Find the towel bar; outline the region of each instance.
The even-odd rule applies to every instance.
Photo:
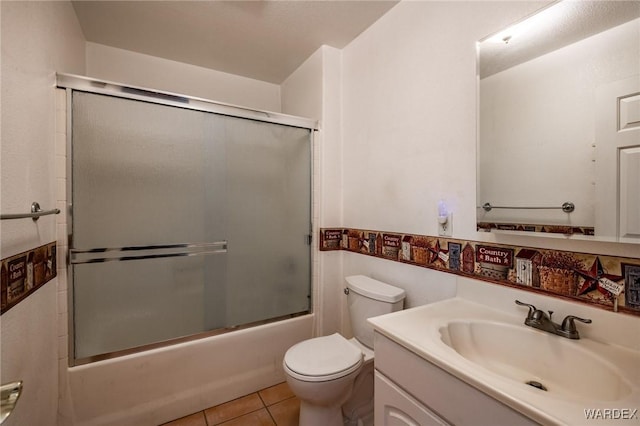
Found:
[[[50,215],[55,214],[59,214],[60,210],[56,208],[51,210],[42,210],[38,202],[33,202],[31,206],[31,213],[15,214],[6,214],[0,215],[0,220],[18,219],[27,218],[31,218],[35,221],[38,220],[40,216]]]
[[[488,202],[481,207],[488,212],[494,209],[560,209],[566,213],[572,213],[575,209],[575,205],[571,202],[567,202],[563,203],[561,207],[527,207],[505,206],[493,206]]]

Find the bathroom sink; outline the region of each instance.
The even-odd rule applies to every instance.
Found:
[[[388,339],[426,361],[428,366],[439,368],[456,380],[473,388],[540,424],[560,426],[585,424],[585,409],[605,407],[622,411],[640,406],[640,338],[637,334],[638,319],[594,308],[586,310],[569,302],[553,301],[556,318],[562,318],[571,313],[594,320],[592,324],[579,326],[580,339],[572,340],[524,325],[526,312],[514,303],[520,291],[482,286],[482,292],[474,281],[468,285],[462,280],[460,291],[475,301],[457,297],[369,319],[381,341]],[[547,299],[531,297],[530,303],[545,306]],[[607,421],[592,424],[612,424]],[[436,388],[446,389],[444,383]]]
[[[632,389],[616,368],[605,359],[582,347],[579,341],[574,341],[520,325],[490,321],[470,320],[458,321],[454,320],[442,325],[439,330],[441,340],[465,359],[498,375],[535,388],[540,392],[548,392],[549,396],[588,400],[615,401],[630,395]]]

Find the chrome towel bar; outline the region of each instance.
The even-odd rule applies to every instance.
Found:
[[[31,206],[31,213],[15,214],[4,214],[0,215],[0,220],[18,219],[27,218],[31,218],[36,221],[42,216],[50,215],[55,214],[59,214],[60,210],[56,208],[51,210],[42,210],[38,202],[33,202]]]
[[[560,209],[566,213],[572,213],[575,209],[575,205],[571,202],[567,202],[563,203],[561,207],[542,207],[538,206],[538,207],[532,206],[534,207],[514,206],[493,206],[488,202],[481,207],[488,212],[494,209]]]

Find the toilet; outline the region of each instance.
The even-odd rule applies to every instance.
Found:
[[[405,294],[404,290],[362,275],[346,277],[346,286],[345,290],[354,338],[347,339],[338,333],[306,340],[291,347],[284,356],[283,365],[288,385],[300,401],[300,426],[322,426],[363,425],[372,424],[373,416],[373,328],[366,322],[367,318],[397,311],[403,308]]]

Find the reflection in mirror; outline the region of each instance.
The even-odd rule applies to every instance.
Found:
[[[569,234],[591,239],[640,243],[640,1],[563,1],[552,5],[527,19],[478,43],[479,105],[478,177],[478,230],[498,229]],[[564,203],[573,203],[575,210],[563,209]]]

